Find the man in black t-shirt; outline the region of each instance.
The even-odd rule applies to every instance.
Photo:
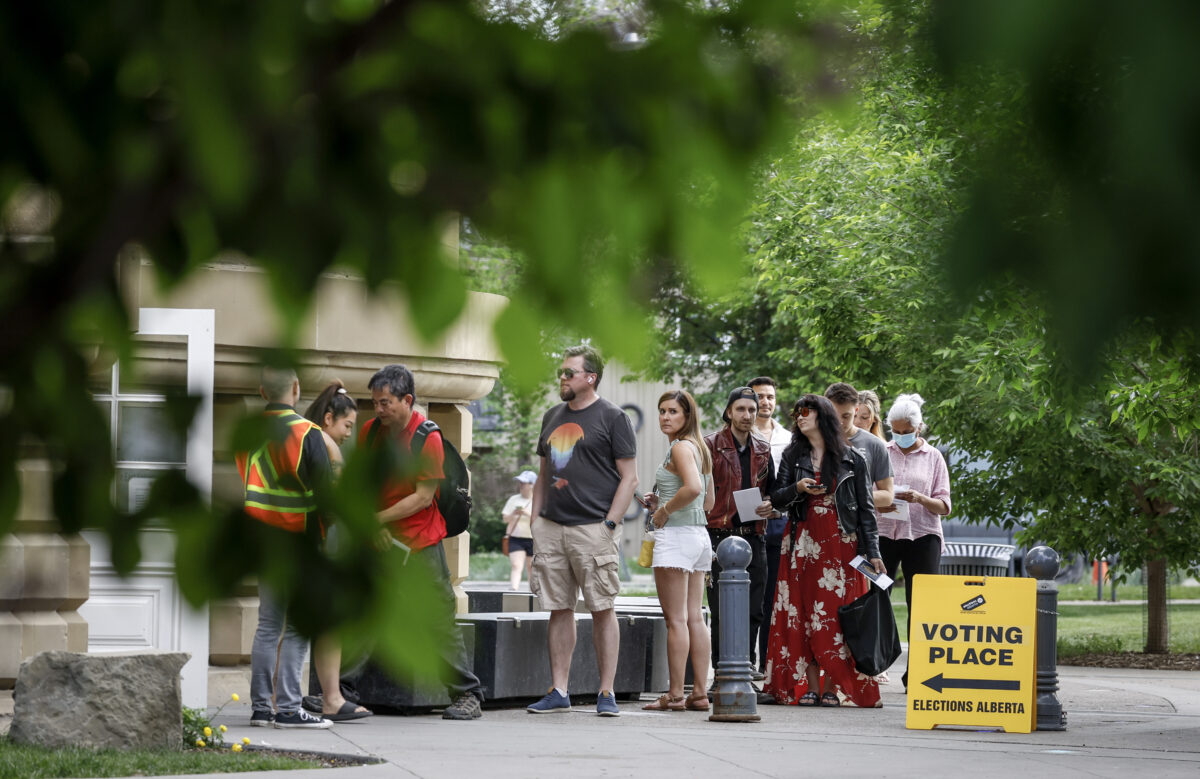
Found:
[[[551,612],[548,634],[552,687],[544,698],[528,707],[529,712],[537,714],[571,710],[567,687],[576,639],[575,607],[580,591],[591,616],[600,681],[596,712],[602,716],[619,716],[613,691],[619,646],[619,629],[613,605],[619,590],[619,562],[622,519],[636,489],[636,442],[630,420],[620,408],[595,394],[603,372],[603,360],[592,346],[579,346],[566,350],[558,375],[561,403],[544,414],[537,449],[541,464],[532,499],[532,527],[534,554],[530,583],[543,608]]]

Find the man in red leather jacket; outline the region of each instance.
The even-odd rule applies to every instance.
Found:
[[[751,546],[752,558],[748,571],[750,582],[749,605],[749,635],[751,651],[758,645],[756,639],[759,629],[770,629],[763,625],[766,570],[765,519],[774,513],[770,501],[766,498],[773,486],[775,475],[769,442],[752,432],[758,408],[757,395],[750,387],[739,387],[731,392],[722,417],[726,424],[722,430],[704,437],[713,460],[714,507],[707,515],[707,528],[714,548],[729,535],[741,535]],[[712,659],[714,669],[719,659],[719,597],[717,585],[721,568],[715,558],[708,589],[712,638]],[[747,522],[737,514],[733,492],[757,487],[762,497],[754,518]]]

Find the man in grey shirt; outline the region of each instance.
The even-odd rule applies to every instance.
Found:
[[[893,505],[893,476],[890,459],[884,442],[874,435],[854,426],[854,416],[858,403],[858,391],[852,386],[843,382],[830,384],[824,394],[834,407],[849,442],[864,458],[868,467],[867,482],[873,485],[874,508],[878,519],[877,507]]]
[[[630,419],[618,406],[598,396],[597,389],[603,374],[603,359],[591,345],[567,348],[558,374],[561,403],[545,413],[537,445],[540,467],[531,506],[534,555],[530,583],[543,608],[550,611],[548,642],[552,687],[542,699],[526,708],[532,714],[571,711],[567,686],[576,638],[575,607],[580,591],[592,618],[593,641],[597,658],[600,688],[596,709],[598,715],[611,717],[620,715],[613,690],[619,649],[619,628],[613,604],[620,588],[618,574],[622,520],[637,487],[636,440]]]

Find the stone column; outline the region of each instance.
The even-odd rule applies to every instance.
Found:
[[[438,424],[441,429],[444,440],[453,444],[470,467],[469,457],[472,448],[473,416],[464,404],[430,403],[428,417]],[[462,585],[469,575],[470,533],[466,531],[458,536],[445,539],[443,543],[453,587],[456,597],[456,613],[465,615],[469,609],[467,596]]]
[[[47,461],[27,458],[17,466],[21,495],[12,534],[0,539],[0,687],[12,688],[21,662],[45,650],[87,651],[88,639],[87,623],[76,610],[89,598],[90,546],[77,534],[61,534],[52,506],[52,469]]]

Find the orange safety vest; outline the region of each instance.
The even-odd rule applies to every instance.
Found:
[[[303,440],[310,430],[321,428],[291,409],[264,410],[264,416],[271,425],[287,425],[286,434],[277,440],[269,440],[253,452],[243,452],[236,455],[237,466],[245,488],[244,499],[244,513],[267,524],[292,532],[300,533],[305,531],[307,514],[317,508],[312,488],[303,484],[298,473],[303,451]]]

